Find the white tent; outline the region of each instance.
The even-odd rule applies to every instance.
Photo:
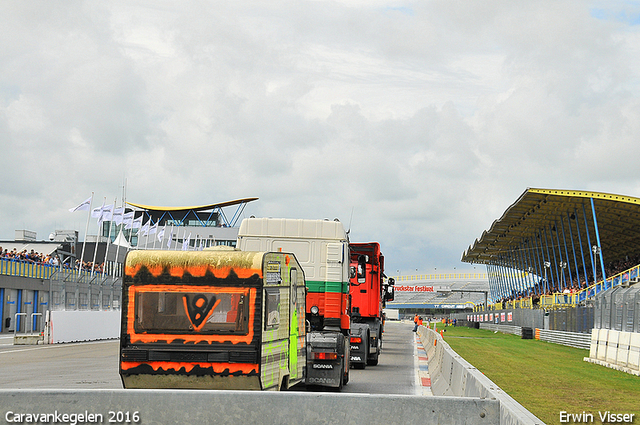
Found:
[[[127,241],[122,231],[120,231],[118,235],[115,239],[112,244],[117,245],[130,249],[131,247],[130,243]]]

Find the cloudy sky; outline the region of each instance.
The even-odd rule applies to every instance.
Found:
[[[388,269],[404,273],[470,267],[460,262],[462,252],[529,187],[594,190],[640,197],[640,44],[640,3],[628,1],[387,1],[383,0],[287,1],[126,1],[0,1],[0,166],[0,240],[12,240],[16,229],[33,230],[43,240],[55,229],[78,229],[83,240],[87,213],[67,211],[95,192],[95,203],[120,197],[126,179],[128,201],[161,206],[199,205],[249,197],[261,198],[246,207],[245,216],[339,219],[351,228],[352,241],[381,241]],[[98,226],[93,222],[88,233],[95,234]]]

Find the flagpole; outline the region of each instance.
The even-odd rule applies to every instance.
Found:
[[[101,222],[102,214],[103,212],[101,208],[100,216],[98,218],[98,230],[97,232],[95,246],[93,260],[92,262],[91,275],[93,275],[95,268],[95,261],[97,253],[98,244],[100,235],[99,236]],[[106,195],[103,200],[103,203],[102,208],[104,208],[106,201]]]
[[[156,240],[157,238],[158,240],[158,234],[160,233],[156,232],[156,236],[155,234],[153,241],[153,245],[152,249],[155,250]],[[159,224],[159,221],[156,223]],[[164,234],[163,235],[164,237]]]
[[[169,250],[171,249],[171,245],[173,237],[173,229],[174,225],[172,221],[171,228],[171,230],[169,238],[169,244],[167,246],[167,250]]]
[[[86,242],[91,214],[92,208],[92,201],[94,193],[92,191],[91,198],[86,225],[85,231],[85,235],[82,249],[81,256],[78,267],[78,275],[80,276],[82,264],[83,259],[85,250]]]
[[[106,273],[106,269],[108,253],[111,241],[111,232],[114,219],[113,215],[116,209],[117,197],[114,200],[109,230],[107,243],[103,265],[103,270],[102,275],[103,279]]]
[[[114,280],[116,277],[116,273],[118,266],[120,244],[118,242],[116,250],[116,254],[114,262],[114,266],[112,276]],[[122,212],[123,218],[126,211],[124,203],[124,199],[123,198]],[[118,239],[120,234],[120,230],[117,229],[117,225],[116,223],[116,228],[117,232],[116,239]],[[124,227],[123,222],[122,220],[120,225],[122,229]],[[115,208],[114,206],[114,210],[115,212]]]

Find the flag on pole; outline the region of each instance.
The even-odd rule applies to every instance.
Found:
[[[159,231],[157,233],[157,240],[161,242],[163,240],[165,231],[165,226],[163,226],[163,228]]]
[[[182,246],[182,250],[184,251],[188,250],[191,236],[191,232],[188,237],[183,242]]]
[[[136,228],[138,229],[142,226],[143,216],[141,216],[136,219],[134,219],[132,223],[132,226],[135,230]]]
[[[130,224],[130,225],[125,226],[125,229],[140,229],[142,225],[143,216],[142,215],[137,218],[133,219]]]
[[[171,232],[168,239],[167,244],[167,248],[170,249],[172,241],[173,236],[173,232]]]
[[[114,205],[110,203],[110,205],[103,206],[101,210],[101,213],[98,219],[98,224],[100,224],[105,221],[111,221],[113,216],[113,209]]]
[[[114,221],[116,225],[121,225],[123,220],[124,208],[125,207],[118,207],[113,210],[113,221]]]
[[[89,198],[74,208],[69,209],[70,212],[81,211],[89,211],[91,202],[92,200],[92,196],[89,197]]]
[[[152,235],[156,233],[157,231],[158,226],[159,222],[156,222],[154,225],[149,228],[149,234]]]
[[[134,217],[134,213],[135,212],[131,211],[126,213],[123,215],[122,223],[125,224],[125,229],[130,229]]]
[[[141,226],[140,231],[142,236],[146,236],[149,232],[151,219],[149,219],[146,223]]]
[[[104,200],[102,206],[94,208],[91,213],[91,217],[94,218],[100,218],[102,214],[102,209],[103,209],[105,205]]]

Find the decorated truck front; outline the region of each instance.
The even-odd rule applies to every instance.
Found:
[[[127,255],[123,288],[122,322],[120,356],[120,374],[125,388],[177,388],[278,390],[304,380],[305,356],[305,291],[304,274],[294,255],[285,253],[251,252],[205,250],[193,252],[173,251],[133,251]]]

